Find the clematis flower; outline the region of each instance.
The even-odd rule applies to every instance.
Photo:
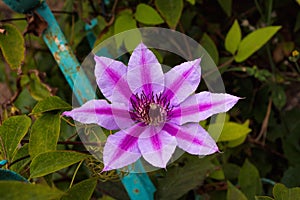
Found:
[[[199,125],[199,121],[204,120],[215,114],[225,112],[232,108],[240,98],[224,93],[214,93],[206,92],[194,93],[200,82],[201,72],[200,64],[201,59],[185,62],[173,68],[164,74],[160,64],[154,54],[142,43],[136,47],[131,56],[127,67],[121,62],[109,58],[93,56],[96,63],[95,70],[96,81],[102,93],[111,103],[105,100],[91,100],[87,102],[80,107],[63,113],[63,115],[68,116],[79,122],[88,124],[95,123],[109,130],[120,130],[114,134],[109,135],[105,144],[103,152],[104,171],[121,168],[133,163],[142,157],[153,166],[161,168],[165,168],[168,162],[172,156],[177,146],[188,153],[196,155],[208,155],[217,152],[218,148],[215,142],[206,130]]]

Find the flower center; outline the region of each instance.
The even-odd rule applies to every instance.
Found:
[[[146,95],[143,91],[141,94],[137,94],[132,97],[131,99],[132,109],[133,107],[132,114],[132,118],[137,121],[143,122],[148,125],[158,126],[162,123],[166,122],[168,119],[169,115],[168,115],[172,108],[169,101],[164,97],[163,97],[161,93],[157,95],[153,95],[153,93],[149,95]]]

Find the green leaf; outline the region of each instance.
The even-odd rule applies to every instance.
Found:
[[[260,178],[259,173],[256,167],[247,160],[249,159],[246,159],[240,171],[239,178],[238,176],[238,181],[242,191],[246,195],[249,200],[253,199],[254,200],[254,196],[256,195],[260,195],[262,192],[262,186]]]
[[[0,28],[5,30],[5,33],[0,33],[0,48],[2,51],[4,57],[11,68],[14,69],[20,68],[22,63],[24,59],[25,48],[24,47],[24,39],[22,35],[18,29],[14,26],[10,24],[6,24],[0,27]]]
[[[225,178],[224,172],[223,169],[218,169],[214,171],[208,176],[211,178],[218,180],[224,180]]]
[[[247,200],[246,196],[239,190],[228,181],[227,182],[228,189],[227,192],[227,198],[225,199],[230,200]]]
[[[70,105],[57,96],[50,96],[38,102],[33,109],[31,113],[34,114],[35,114],[52,111],[57,110],[63,110],[71,108],[71,105]]]
[[[129,35],[130,34],[122,34],[115,37],[117,47],[120,47],[124,41],[124,43],[126,48],[130,51],[132,50],[142,41],[140,32],[138,30],[136,25],[136,21],[133,17],[131,10],[126,10],[122,12],[121,12],[117,18],[114,24],[114,34],[120,33],[131,29],[135,29],[137,30],[133,32]]]
[[[17,148],[19,144],[23,138],[26,134],[31,124],[31,119],[28,117],[24,115],[19,115],[21,116],[14,116],[9,118],[3,122],[2,126],[0,126],[0,141],[1,155],[5,155],[5,159],[6,159],[10,162],[12,161],[14,157],[17,152]]]
[[[255,200],[275,200],[273,198],[266,196],[255,196]]]
[[[225,122],[220,136],[219,137],[217,141],[220,142],[229,141],[233,141],[239,139],[244,136],[251,132],[251,130],[249,127],[249,120],[248,120],[241,124],[234,122]],[[216,138],[216,136],[214,136],[214,132],[218,132],[213,130],[216,129],[218,129],[220,125],[218,123],[216,124],[211,124],[209,128],[211,134],[213,138]]]
[[[12,200],[21,200],[19,199],[26,200],[31,200],[52,199],[59,199],[63,194],[63,192],[57,189],[42,185],[38,184],[22,183],[24,182],[14,181],[0,181],[1,199]]]
[[[163,23],[164,23],[164,21],[161,17],[157,12],[157,11],[150,6],[143,3],[140,3],[137,7],[135,15],[136,20],[144,24],[151,25],[157,25]]]
[[[183,0],[155,0],[155,4],[158,10],[164,18],[165,18],[166,22],[171,29],[175,29],[178,23],[182,13],[183,7]]]
[[[208,53],[213,60],[214,60],[215,64],[218,64],[219,60],[219,55],[218,50],[213,40],[205,33],[204,34],[200,42],[200,43],[203,47]]]
[[[30,167],[30,178],[40,177],[54,172],[67,167],[76,163],[88,157],[89,155],[84,154],[72,151],[47,151],[49,152],[42,153],[33,158]]]
[[[63,197],[59,200],[90,200],[97,183],[97,179],[95,178],[89,178],[91,179],[87,179],[78,183],[66,191],[66,194],[62,196]]]
[[[196,1],[197,0],[185,0],[188,2],[192,5],[195,5]]]
[[[33,125],[32,126],[30,134],[29,145],[29,153],[31,157],[32,158],[41,153],[43,153],[52,150],[56,150],[57,142],[59,137],[60,131],[60,114],[58,113],[56,114],[46,113],[41,116],[42,117],[37,118]]]
[[[283,184],[279,183],[275,185],[273,189],[273,195],[275,199],[276,200],[300,200],[300,188],[298,187],[290,188],[290,189],[285,187]]]
[[[28,144],[25,144],[19,149],[14,157],[13,162],[17,160],[18,159],[22,159],[10,166],[10,170],[14,171],[18,173],[21,173],[25,166],[28,165],[31,160],[30,161],[30,157],[28,157],[29,153],[28,152]]]
[[[228,17],[232,16],[231,15],[232,9],[232,0],[218,0],[218,2],[221,7]]]
[[[265,44],[278,32],[281,27],[282,26],[268,26],[270,27],[261,28],[257,30],[254,31],[246,36],[240,43],[237,54],[235,57],[235,61],[238,62],[242,62],[245,60],[258,50]]]
[[[50,96],[51,96],[50,88],[44,83],[42,82],[36,73],[31,73],[30,76],[30,80],[31,80],[29,84],[29,89],[30,93],[35,100],[39,101],[44,99]]]
[[[281,180],[281,184],[282,183],[288,187],[295,187],[300,185],[300,176],[299,172],[300,170],[300,166],[298,165],[299,166],[291,167],[291,166],[285,171],[283,176]]]
[[[283,87],[278,85],[275,85],[272,89],[272,99],[275,106],[280,110],[285,106],[286,102],[286,96],[285,91]]]
[[[244,142],[246,140],[247,136],[248,135],[244,135],[239,138],[234,140],[229,141],[227,144],[228,147],[233,148],[238,146]]]
[[[158,180],[157,194],[158,198],[157,199],[163,200],[165,199],[169,200],[170,199],[178,199],[187,192],[192,189],[201,184],[206,177],[208,172],[213,169],[213,165],[211,162],[209,156],[201,159],[195,156],[186,155],[181,158],[182,162],[181,164],[183,167],[179,166],[175,166],[171,168],[168,168],[167,174],[162,178]]]
[[[233,55],[235,54],[241,41],[242,33],[241,35],[241,30],[237,20],[235,20],[232,26],[228,32],[225,38],[225,49],[231,53]]]

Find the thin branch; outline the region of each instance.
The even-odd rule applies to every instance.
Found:
[[[269,120],[270,115],[272,106],[272,98],[269,98],[269,101],[265,117],[263,121],[263,123],[259,134],[255,139],[255,141],[259,141],[261,138],[262,137],[263,137],[263,141],[262,142],[264,145],[266,136]]]

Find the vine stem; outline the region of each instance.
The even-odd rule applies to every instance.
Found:
[[[77,167],[72,178],[69,188],[71,188],[75,179],[77,173],[80,167],[84,160],[80,161],[80,162]]]

